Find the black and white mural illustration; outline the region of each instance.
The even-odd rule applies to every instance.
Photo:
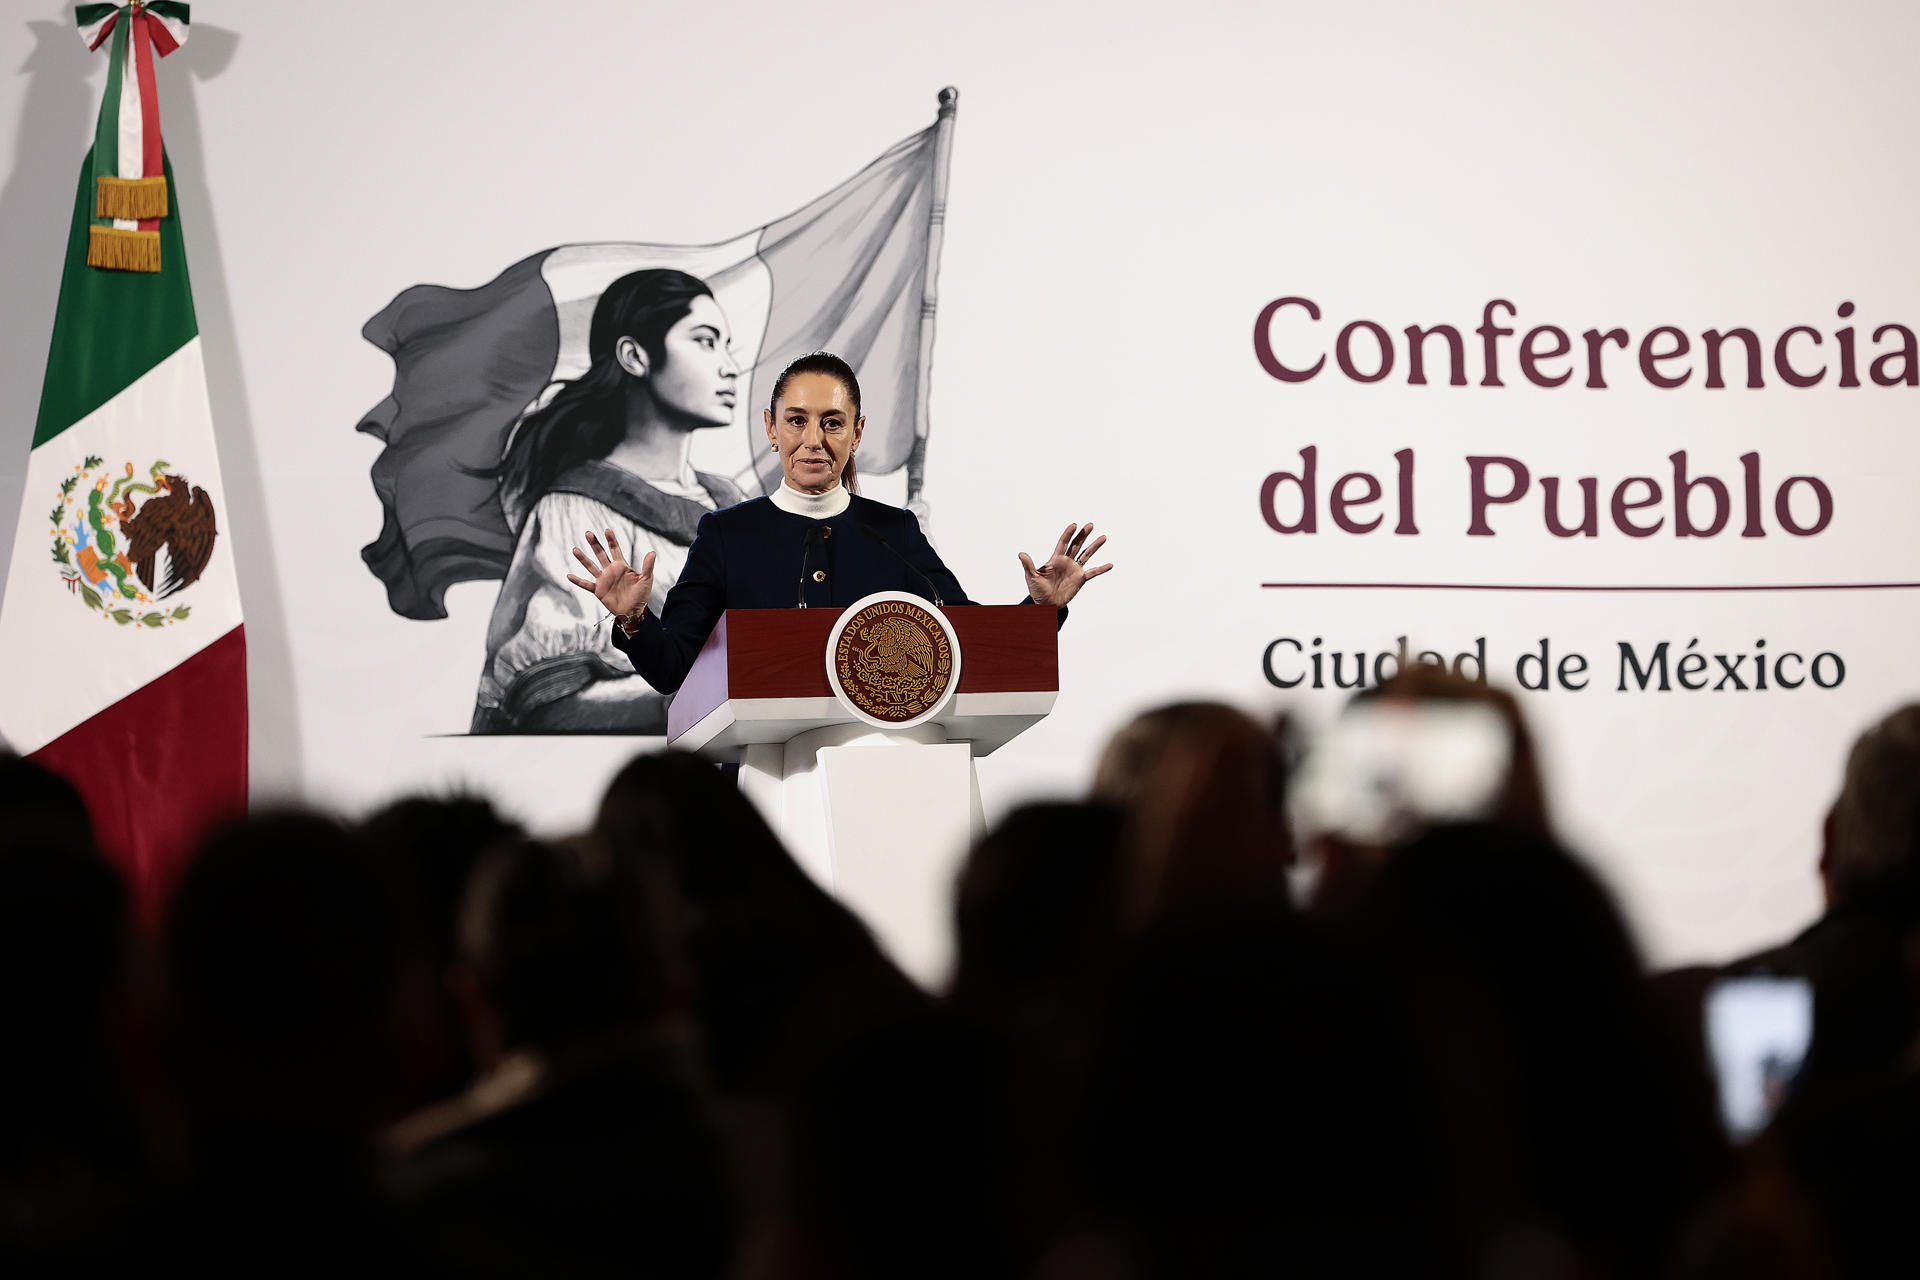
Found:
[[[664,733],[666,697],[648,686],[615,648],[598,602],[565,581],[570,549],[585,528],[614,528],[634,558],[656,551],[656,599],[676,583],[700,515],[778,485],[777,459],[762,447],[760,415],[780,368],[807,350],[834,350],[859,370],[868,425],[861,452],[862,478],[905,472],[907,503],[918,506],[924,475],[935,290],[956,90],[942,90],[936,123],[898,143],[855,176],[792,214],[730,240],[698,246],[621,243],[563,245],[522,259],[476,290],[424,284],[408,288],[365,324],[362,335],[394,359],[394,389],[358,426],[384,443],[370,474],[385,511],[380,535],[361,552],[398,615],[422,621],[447,617],[444,594],[457,581],[500,580],[479,668],[472,733]],[[739,446],[715,451],[715,436]]]

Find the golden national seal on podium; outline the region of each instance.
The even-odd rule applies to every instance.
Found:
[[[931,717],[944,705],[957,683],[960,661],[958,641],[949,622],[939,610],[905,593],[883,593],[851,605],[831,633],[826,655],[831,683],[843,701],[866,719],[891,726],[915,723]]]

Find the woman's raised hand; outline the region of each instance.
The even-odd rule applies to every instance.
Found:
[[[1065,607],[1088,580],[1111,570],[1114,566],[1110,562],[1089,569],[1088,563],[1107,539],[1103,534],[1089,544],[1087,540],[1094,527],[1089,523],[1083,526],[1069,525],[1058,540],[1050,558],[1038,567],[1024,551],[1019,554],[1025,575],[1028,594],[1037,604]]]
[[[566,578],[576,586],[592,592],[608,611],[616,617],[633,613],[649,602],[653,582],[655,552],[648,552],[637,570],[625,558],[613,529],[605,530],[605,548],[592,530],[586,532],[585,539],[598,563],[576,546],[571,551],[592,577],[585,578],[569,573]]]

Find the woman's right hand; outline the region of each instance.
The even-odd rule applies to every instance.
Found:
[[[590,558],[576,545],[571,551],[592,577],[588,579],[569,573],[566,578],[576,586],[592,592],[609,613],[617,617],[634,613],[649,602],[653,581],[655,552],[648,552],[638,570],[626,561],[613,529],[606,529],[606,548],[590,529],[584,537],[599,563]]]

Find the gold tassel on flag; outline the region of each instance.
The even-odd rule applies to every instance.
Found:
[[[102,102],[89,161],[95,188],[86,263],[104,271],[162,272],[159,225],[173,218],[153,61],[179,47],[186,37],[190,6],[177,0],[131,0],[128,4],[79,3],[73,11],[83,40],[94,50],[110,39],[108,88]]]
[[[168,216],[168,194],[166,178],[162,176],[135,178],[125,178],[102,175],[97,178],[96,216],[108,219],[135,220],[162,218]]]
[[[140,230],[94,225],[89,227],[88,266],[117,270],[157,273],[161,270],[161,250],[159,232],[155,230]]]

